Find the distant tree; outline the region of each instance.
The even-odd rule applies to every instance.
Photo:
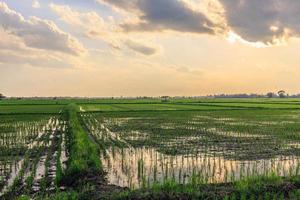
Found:
[[[168,96],[161,96],[161,101],[163,102],[167,102],[168,101],[170,97]]]
[[[1,92],[0,95],[0,100],[4,99],[5,97]]]
[[[273,92],[269,92],[268,94],[267,92],[267,97],[270,98],[271,98],[275,95],[274,94]]]
[[[280,90],[279,92],[278,90],[278,95],[281,99],[282,98],[286,97],[286,92],[284,90]]]

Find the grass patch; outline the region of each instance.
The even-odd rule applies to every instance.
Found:
[[[247,193],[257,193],[271,186],[273,187],[277,187],[281,185],[283,182],[282,178],[278,176],[274,173],[269,174],[271,175],[261,176],[253,176],[243,179],[242,180],[235,183],[235,186],[236,190],[242,193],[246,192]]]

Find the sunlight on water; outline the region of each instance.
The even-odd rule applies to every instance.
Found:
[[[247,161],[227,160],[221,157],[214,157],[203,154],[191,155],[180,155],[172,156],[163,154],[158,152],[153,148],[139,148],[135,149],[131,148],[126,148],[122,149],[118,148],[110,148],[101,158],[104,168],[108,173],[108,179],[109,183],[124,187],[137,188],[144,186],[148,186],[156,182],[163,182],[169,179],[173,179],[180,183],[187,183],[191,181],[191,177],[197,177],[198,181],[201,181],[205,183],[214,183],[229,182],[243,178],[252,175],[261,175],[273,172],[279,175],[284,176],[298,173],[299,168],[300,158],[295,156],[283,157],[283,156],[270,159],[252,160]]]

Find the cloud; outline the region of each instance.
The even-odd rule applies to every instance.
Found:
[[[129,14],[135,13],[135,18],[128,21],[124,21],[120,26],[126,31],[158,31],[171,30],[179,32],[186,32],[200,34],[210,34],[227,37],[232,41],[237,41],[255,47],[265,47],[284,44],[290,37],[300,37],[300,17],[299,13],[300,7],[300,1],[292,0],[286,0],[282,1],[276,0],[203,0],[114,0],[98,0],[96,1],[110,5],[114,8],[120,9]]]
[[[115,8],[119,8],[123,9],[130,10],[136,9],[137,5],[139,1],[140,0],[96,0],[97,2],[110,5],[114,6]]]
[[[70,25],[77,31],[87,37],[93,39],[100,39],[104,41],[114,48],[119,50],[120,46],[119,41],[116,40],[115,35],[115,28],[113,23],[106,21],[99,15],[95,11],[85,12],[81,12],[74,9],[67,5],[60,5],[51,3],[50,7],[59,17],[63,21],[69,25]]]
[[[124,10],[128,10],[136,13],[138,17],[138,21],[134,23],[125,23],[121,25],[125,31],[159,31],[170,30],[182,32],[200,33],[213,34],[214,32],[213,27],[213,23],[202,13],[192,9],[184,2],[179,0],[137,0],[102,0],[99,2],[103,2],[122,9]]]
[[[61,68],[72,67],[70,66],[72,65],[67,62],[66,62],[61,58],[53,56],[49,56],[45,54],[38,54],[34,51],[27,50],[24,54],[20,54],[15,52],[4,51],[0,50],[0,62],[1,64],[5,64],[5,66],[11,65],[16,66],[20,66],[29,65],[35,67],[59,68]],[[35,55],[28,55],[29,53],[33,54]]]
[[[155,47],[150,46],[145,44],[139,43],[139,42],[128,39],[129,40],[125,41],[125,45],[130,49],[137,52],[142,54],[145,55],[149,55],[147,56],[153,55],[157,53],[159,49]]]
[[[86,51],[80,42],[69,34],[64,32],[58,28],[54,22],[48,20],[44,20],[36,17],[31,17],[27,20],[19,13],[15,11],[10,9],[4,2],[0,2],[0,27],[11,34],[20,37],[28,47],[47,50],[57,51],[66,53],[78,56],[84,54]]]
[[[79,28],[84,29],[86,35],[90,37],[100,36],[104,34],[108,30],[108,26],[104,21],[104,19],[95,12],[94,11],[88,12],[79,12],[71,8],[70,6],[66,5],[61,5],[53,4],[54,3],[50,4],[50,8],[59,16],[61,20],[72,26],[77,27],[81,27]]]
[[[21,66],[28,65],[36,67],[47,67],[54,68],[69,67],[70,65],[67,61],[66,57],[58,54],[51,54],[47,51],[33,48],[28,48],[21,38],[17,36],[10,34],[6,31],[0,28],[0,63],[6,66],[10,65],[17,66]]]
[[[270,45],[274,44],[278,44],[285,41],[292,36],[299,36],[300,26],[300,18],[299,14],[300,6],[300,1],[290,0],[279,1],[277,0],[253,0],[249,1],[243,0],[219,0],[224,7],[226,11],[226,17],[228,25],[230,26],[232,30],[246,40],[252,42],[256,42],[260,41]]]
[[[33,0],[32,5],[33,8],[40,8],[41,7],[39,1],[37,0]]]
[[[100,39],[108,44],[112,49],[117,50],[124,50],[124,47],[126,47],[133,51],[137,52],[141,54],[150,56],[155,54],[159,52],[159,48],[152,45],[143,43],[136,40],[132,38],[127,34],[118,30],[118,26],[115,22],[114,19],[106,20],[99,15],[95,11],[85,12],[81,12],[74,9],[67,5],[50,4],[50,8],[59,16],[61,20],[68,24],[72,26],[77,30],[83,32],[84,35],[92,39]],[[122,6],[123,4],[121,1],[120,3]]]

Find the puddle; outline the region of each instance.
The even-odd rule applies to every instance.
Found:
[[[65,133],[64,131],[63,134],[60,136],[62,137],[61,150],[60,162],[63,170],[67,169],[66,168],[66,162],[68,158],[67,155],[66,148]]]
[[[39,131],[37,136],[35,140],[28,144],[27,143],[27,147],[30,149],[34,149],[33,148],[40,145],[42,137],[47,133],[47,130],[50,130],[52,128],[54,131],[55,127],[55,123],[58,123],[57,120],[58,119],[50,118],[47,123],[47,124],[43,126],[41,130]]]
[[[20,171],[22,168],[22,166],[24,162],[24,158],[23,158],[17,162],[12,166],[10,174],[8,178],[7,180],[6,178],[5,185],[0,192],[0,196],[4,194],[8,189],[9,188],[12,186],[15,179],[18,175]]]
[[[44,120],[34,123],[25,123],[21,122],[16,124],[15,126],[14,134],[21,138],[17,138],[11,142],[11,145],[19,146],[22,147],[22,145],[28,149],[26,150],[37,148],[43,145],[49,148],[52,144],[52,140],[54,136],[55,131],[59,129],[59,120],[55,117],[51,117],[50,119]],[[20,157],[14,162],[9,164],[7,159],[4,164],[10,166],[10,170],[5,172],[0,171],[0,177],[4,173],[5,179],[1,180],[5,186],[0,191],[0,196],[4,194],[13,184],[20,172],[23,168],[23,166],[25,170],[22,179],[24,185],[24,180],[30,176],[31,172],[30,168],[30,164],[33,163],[33,159],[30,159],[28,166],[24,166],[24,158]],[[39,160],[38,165],[37,163],[37,168],[34,181],[34,190],[39,188],[39,184],[38,182],[42,179],[45,174],[45,165],[46,155],[43,155]],[[49,133],[49,142],[45,142],[44,137]]]

